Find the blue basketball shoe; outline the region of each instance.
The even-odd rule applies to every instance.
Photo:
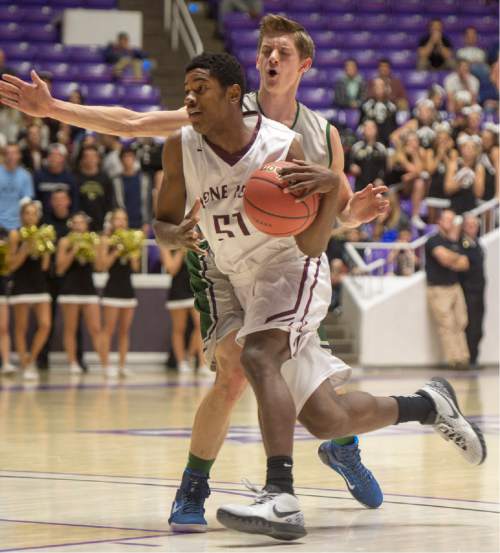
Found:
[[[339,445],[331,441],[322,442],[318,450],[318,454],[322,462],[334,470],[343,477],[352,496],[360,503],[369,508],[377,508],[383,503],[383,494],[378,483],[370,471],[362,463],[360,457],[360,450],[358,446],[358,438],[354,436],[354,443],[346,445]]]
[[[208,477],[190,469],[185,469],[180,488],[178,489],[172,505],[171,514],[168,521],[173,532],[198,533],[207,531],[207,522],[204,516],[205,511],[204,506],[205,499],[210,495],[210,490],[208,484]]]

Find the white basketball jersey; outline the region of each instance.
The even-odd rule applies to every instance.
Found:
[[[290,145],[296,136],[294,132],[283,125],[254,113],[247,113],[244,120],[251,129],[261,125],[250,149],[232,166],[220,156],[203,137],[190,126],[182,127],[182,142],[183,164],[187,198],[187,206],[189,210],[198,196],[201,200],[202,206],[199,214],[200,218],[199,226],[214,254],[215,262],[220,271],[231,276],[252,272],[262,264],[269,260],[286,259],[302,255],[293,237],[274,238],[259,231],[254,227],[244,212],[243,199],[245,184],[253,172],[268,162],[286,159]]]

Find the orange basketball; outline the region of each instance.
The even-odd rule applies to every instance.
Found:
[[[260,169],[253,172],[245,187],[244,198],[244,206],[246,214],[257,229],[271,236],[282,237],[297,235],[309,227],[314,220],[319,206],[319,195],[317,194],[297,203],[294,194],[286,194],[282,191],[286,184],[279,175],[278,170],[283,167],[294,166],[294,164],[286,161],[268,162]]]

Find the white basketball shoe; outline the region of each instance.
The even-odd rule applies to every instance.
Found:
[[[257,492],[256,500],[250,505],[230,504],[222,506],[217,510],[217,519],[221,524],[230,529],[246,533],[267,535],[276,539],[289,541],[299,539],[307,534],[304,525],[304,517],[297,499],[294,495],[282,492],[278,489],[270,486],[270,489],[259,490],[253,487],[251,489]]]

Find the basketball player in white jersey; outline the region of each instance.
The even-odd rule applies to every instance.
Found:
[[[343,435],[342,429],[349,429],[349,425],[346,422],[346,418],[353,418],[354,428],[360,429],[356,431],[365,431],[396,422],[402,422],[405,420],[415,420],[415,418],[407,418],[411,416],[415,417],[415,414],[411,415],[406,414],[398,418],[396,405],[395,401],[389,398],[372,398],[366,394],[361,394],[365,399],[368,398],[371,403],[375,403],[375,409],[384,411],[381,421],[379,411],[377,414],[379,418],[374,419],[370,410],[356,408],[359,411],[365,411],[364,416],[367,418],[360,424],[358,419],[356,422],[356,416],[350,416],[350,412],[348,406],[349,402],[346,402],[347,405],[342,405],[343,401],[338,398],[332,398],[330,392],[330,383],[328,378],[320,373],[319,378],[311,389],[311,382],[305,383],[304,379],[296,378],[295,379],[289,377],[288,382],[293,394],[295,391],[294,399],[296,399],[295,404],[300,406],[304,405],[301,414],[301,419],[306,425],[315,435],[323,437],[330,437]],[[202,516],[204,511],[203,507],[204,497],[198,493],[191,497],[188,497],[188,503],[186,513],[187,515],[190,511],[193,515],[193,507],[198,507],[198,517],[193,521],[193,530],[199,529],[199,526],[203,526],[199,524],[199,518],[200,511]],[[328,173],[319,171],[315,175],[320,177],[312,180],[312,184],[316,186],[316,191],[323,187],[327,188],[331,186],[331,176],[329,184],[327,174]],[[315,169],[305,165],[303,170],[299,169],[295,170],[297,181],[301,181],[305,177],[309,182],[311,186],[311,174]],[[331,467],[333,465],[329,450],[322,450],[321,455],[322,459],[326,460]],[[226,431],[227,423],[223,428],[222,438],[216,444],[216,452],[219,449]],[[322,382],[321,378],[323,378],[323,382],[318,389],[318,393],[314,393],[308,400],[308,394],[310,395],[314,388]],[[185,222],[185,228],[189,228],[193,223],[191,219],[187,218]],[[106,117],[110,116],[108,109],[121,109],[119,108],[94,108],[98,110],[103,109],[106,113]],[[230,390],[233,397],[230,402],[232,406],[236,398],[234,396],[239,395],[234,393],[234,389]],[[314,414],[318,404],[314,399],[320,397],[319,406],[320,410],[316,412],[316,417]],[[200,410],[197,416],[197,421],[195,421],[195,426],[202,427],[199,420]],[[209,424],[208,426],[213,428],[214,418],[208,418]],[[173,517],[178,511],[178,504],[174,502],[174,510]],[[373,206],[365,211],[365,216],[372,210],[373,213]],[[284,367],[284,373],[290,373],[290,368]],[[313,364],[309,358],[307,367],[310,368]],[[239,350],[236,346],[232,348],[237,351],[238,358],[239,360]],[[343,469],[338,471],[344,475],[345,468],[340,465]],[[296,398],[297,392],[300,392],[301,396],[298,400]],[[204,478],[204,486],[206,492],[208,487]],[[477,457],[474,457],[470,462],[477,462]],[[223,385],[227,385],[227,380],[222,379]],[[309,389],[304,390],[304,384],[308,385]],[[185,529],[189,529],[189,524],[185,523]],[[176,111],[173,118],[178,118],[178,114]],[[195,250],[199,247],[191,244]],[[190,485],[194,483],[192,479],[188,484]],[[321,363],[318,363],[319,368],[321,369]],[[306,377],[311,377],[310,372]],[[225,340],[228,344],[231,340]],[[301,375],[295,371],[295,375]],[[195,436],[193,432],[193,444]],[[221,365],[219,356],[219,367]],[[357,462],[359,463],[359,452]],[[302,188],[307,191],[307,187]],[[385,407],[380,405],[385,403]],[[203,481],[203,477],[198,479]],[[365,205],[368,202],[364,200]],[[33,108],[32,105],[28,110]],[[299,407],[296,411],[300,411]],[[352,415],[356,415],[353,411]],[[262,104],[265,101],[261,100]],[[206,421],[204,426],[207,426]],[[360,211],[362,213],[363,207]],[[307,378],[305,380],[312,380]],[[372,411],[374,406],[372,404]],[[68,109],[71,111],[71,107]],[[234,342],[234,336],[232,341]],[[219,371],[218,378],[220,374]],[[347,394],[351,396],[352,394]],[[230,338],[231,336],[226,337]]]

